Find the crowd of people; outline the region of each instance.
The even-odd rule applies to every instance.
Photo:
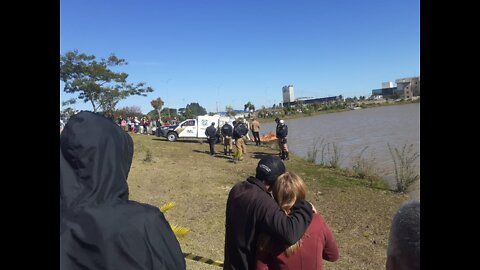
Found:
[[[167,126],[171,125],[170,121],[162,122],[160,118],[156,120],[150,119],[146,117],[141,117],[140,120],[136,117],[119,117],[117,120],[117,124],[122,127],[123,131],[130,131],[137,134],[144,134],[151,135],[155,134],[156,129],[162,126]],[[175,118],[172,122],[176,123],[177,121]]]
[[[212,123],[205,132],[210,148],[210,155],[215,155],[214,146],[215,142],[214,135],[220,133],[222,136],[224,151],[224,155],[232,155],[233,143],[236,147],[236,151],[233,155],[235,160],[242,161],[247,151],[247,142],[253,141],[257,147],[262,143],[259,135],[260,129],[260,123],[254,118],[249,122],[243,119],[240,119],[233,121],[233,126],[227,122],[217,131],[215,127],[215,123]],[[278,142],[278,146],[280,150],[279,155],[282,160],[289,160],[289,154],[287,142],[288,131],[288,127],[283,119],[276,118],[275,121],[277,124],[275,134]],[[253,140],[248,136],[250,129],[253,136]]]
[[[132,162],[134,147],[132,138],[119,125],[104,117],[90,112],[81,112],[71,117],[60,136],[60,269],[186,269],[186,263],[180,245],[164,215],[157,207],[129,199],[127,179]],[[279,136],[284,133],[280,157],[273,155],[264,155],[257,164],[255,174],[233,186],[228,195],[226,203],[224,269],[322,269],[323,260],[334,262],[339,259],[340,254],[334,235],[325,220],[310,202],[306,201],[307,188],[300,176],[286,168],[284,161],[289,156],[285,138],[289,130],[281,131],[285,123],[278,119]],[[419,221],[420,213],[420,202],[412,202],[402,206],[393,219],[389,241],[386,270],[408,269],[419,269],[420,231]],[[233,138],[240,145],[244,134],[239,125],[244,123],[234,123],[234,127],[221,127],[225,137]],[[214,136],[215,123],[211,123],[207,136]],[[231,150],[231,144],[225,143],[225,151]],[[243,151],[241,145],[237,151]]]

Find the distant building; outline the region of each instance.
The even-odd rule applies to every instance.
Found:
[[[411,98],[414,96],[420,96],[420,78],[418,77],[409,77],[411,78],[406,78],[398,79],[395,81],[397,84],[397,91],[399,95],[403,98],[407,98],[405,99]]]
[[[393,82],[383,82],[382,85],[382,89],[387,88],[392,88],[394,87]]]
[[[283,99],[283,103],[292,102],[294,101],[294,90],[293,85],[289,85],[287,86],[283,86],[282,89]]]
[[[284,102],[283,105],[285,107],[294,106],[298,104],[303,104],[303,105],[319,103],[320,104],[324,104],[333,101],[335,101],[340,99],[339,96],[330,96],[332,97],[316,98],[310,99],[298,100],[291,102]]]
[[[386,98],[390,98],[395,92],[400,98],[409,99],[415,96],[420,96],[420,77],[411,77],[405,78],[395,80],[396,85],[398,86],[394,87],[392,82],[386,82],[382,83],[382,89],[372,89],[372,96],[376,97],[377,96],[382,96]]]
[[[390,88],[386,88],[376,89],[372,90],[372,95],[375,96],[381,96],[388,97],[392,95],[397,89],[397,87],[392,87]]]
[[[295,99],[294,96],[294,90],[293,85],[289,85],[287,86],[283,86],[282,88],[283,100],[283,107],[287,107],[292,106],[299,104],[305,104],[303,105],[310,104],[318,103],[322,104],[327,103],[331,101],[335,101],[340,99],[339,96],[326,97],[322,98],[301,98]]]

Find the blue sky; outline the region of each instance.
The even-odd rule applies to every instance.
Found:
[[[129,83],[145,82],[156,90],[145,97],[131,97],[119,103],[118,107],[139,106],[145,114],[153,109],[150,104],[151,100],[160,97],[165,101],[165,107],[180,108],[196,101],[210,112],[223,111],[228,104],[237,109],[243,109],[243,105],[250,101],[258,108],[264,106],[269,107],[282,101],[282,86],[294,85],[295,97],[323,97],[337,95],[348,97],[369,96],[372,89],[380,88],[382,83],[400,78],[420,75],[420,0],[187,0],[60,0],[60,54],[76,49],[80,52],[106,58],[112,53],[121,58],[126,59],[129,64],[117,69],[129,73]],[[73,97],[63,92],[63,84],[60,82],[60,101]],[[91,106],[80,101],[74,108],[91,110]]]

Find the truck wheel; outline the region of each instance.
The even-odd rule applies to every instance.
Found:
[[[168,141],[172,142],[177,141],[175,140],[179,137],[178,136],[175,132],[171,132],[167,134],[167,137]]]

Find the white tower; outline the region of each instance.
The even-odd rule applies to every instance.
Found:
[[[289,102],[293,102],[294,100],[294,90],[293,85],[287,85],[289,86],[284,86],[282,87],[283,99],[283,103]]]
[[[393,86],[393,82],[382,82],[382,89],[388,88],[392,88]]]

